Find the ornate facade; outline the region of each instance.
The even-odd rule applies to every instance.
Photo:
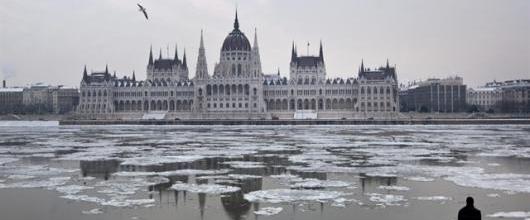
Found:
[[[236,13],[233,29],[225,39],[221,47],[220,59],[210,76],[208,70],[202,31],[198,54],[195,77],[189,80],[186,55],[180,60],[176,50],[174,59],[164,59],[161,54],[158,59],[154,60],[151,48],[147,69],[147,80],[137,81],[134,72],[132,77],[117,78],[108,72],[108,68],[103,72],[94,72],[89,75],[85,67],[81,84],[81,95],[78,113],[83,118],[144,118],[153,113],[163,113],[165,119],[262,119],[273,118],[291,119],[301,112],[310,112],[318,118],[327,119],[381,117],[394,117],[399,110],[399,102],[397,77],[395,67],[391,67],[387,61],[387,65],[370,71],[362,62],[357,77],[327,79],[322,42],[320,46],[318,56],[299,56],[294,44],[291,52],[290,73],[289,78],[263,74],[258,43],[257,32],[252,45],[239,27],[239,21]]]

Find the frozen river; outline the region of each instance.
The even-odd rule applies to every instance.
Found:
[[[73,126],[59,126],[55,123],[30,123],[0,122],[0,218],[8,220],[31,219],[47,220],[96,219],[119,219],[236,220],[242,219],[255,220],[313,220],[390,219],[395,220],[456,219],[456,213],[464,205],[466,196],[473,196],[477,207],[482,211],[483,219],[505,219],[530,220],[530,126],[339,126]]]

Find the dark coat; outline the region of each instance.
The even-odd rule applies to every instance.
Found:
[[[458,220],[481,220],[481,211],[472,206],[464,206],[458,213]]]

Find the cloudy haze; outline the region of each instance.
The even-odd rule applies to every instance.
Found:
[[[400,0],[336,0],[332,1],[302,0],[257,0],[238,2],[240,24],[249,39],[253,39],[254,28],[257,28],[263,69],[265,73],[274,73],[279,67],[283,76],[287,76],[292,40],[298,44],[299,54],[307,54],[307,42],[311,43],[308,52],[315,55],[318,51],[318,43],[322,38],[328,77],[342,77],[355,76],[362,58],[367,66],[374,67],[384,64],[387,58],[396,65],[400,81],[457,75],[463,76],[466,83],[475,86],[495,79],[530,78],[530,0]],[[186,48],[190,70],[190,78],[194,76],[200,32],[204,28],[205,44],[210,74],[219,58],[220,47],[225,36],[231,31],[236,0],[140,0],[136,1],[120,0],[3,0],[0,6],[0,78],[7,78],[10,85],[22,85],[37,82],[78,86],[84,64],[90,70],[103,70],[106,64],[119,75],[130,74],[135,70],[138,78],[144,79],[149,47],[154,46],[156,57],[161,47],[165,56],[174,54],[174,46],[178,43],[180,57]],[[147,22],[135,4],[139,2],[146,7],[151,19]]]

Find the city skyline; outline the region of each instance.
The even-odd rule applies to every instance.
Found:
[[[319,40],[323,41],[328,77],[355,77],[362,59],[367,67],[378,67],[384,65],[387,59],[397,66],[400,82],[437,77],[460,75],[472,88],[494,80],[500,81],[526,77],[530,71],[530,16],[527,12],[530,7],[530,3],[525,1],[512,1],[508,3],[499,1],[436,2],[410,1],[403,2],[381,1],[342,1],[323,7],[324,2],[304,1],[304,10],[300,10],[299,1],[286,2],[261,0],[253,2],[240,2],[238,6],[242,32],[251,37],[257,27],[264,74],[276,73],[279,67],[283,76],[288,76],[290,51],[292,42],[296,42],[300,54],[318,55]],[[8,1],[0,7],[3,33],[0,52],[1,78],[8,80],[9,85],[24,85],[37,82],[78,86],[84,65],[88,66],[89,70],[102,71],[107,63],[111,72],[116,70],[119,76],[136,74],[138,79],[145,79],[146,69],[150,45],[157,51],[161,47],[164,57],[173,57],[175,45],[178,44],[180,57],[185,47],[190,69],[190,77],[194,76],[200,33],[203,28],[209,72],[211,76],[215,62],[219,60],[219,46],[231,24],[236,3],[232,1],[214,1],[142,2],[150,14],[150,20],[146,21],[138,11],[135,2],[107,1],[93,3],[57,1],[50,3]],[[27,13],[41,14],[36,16]]]

